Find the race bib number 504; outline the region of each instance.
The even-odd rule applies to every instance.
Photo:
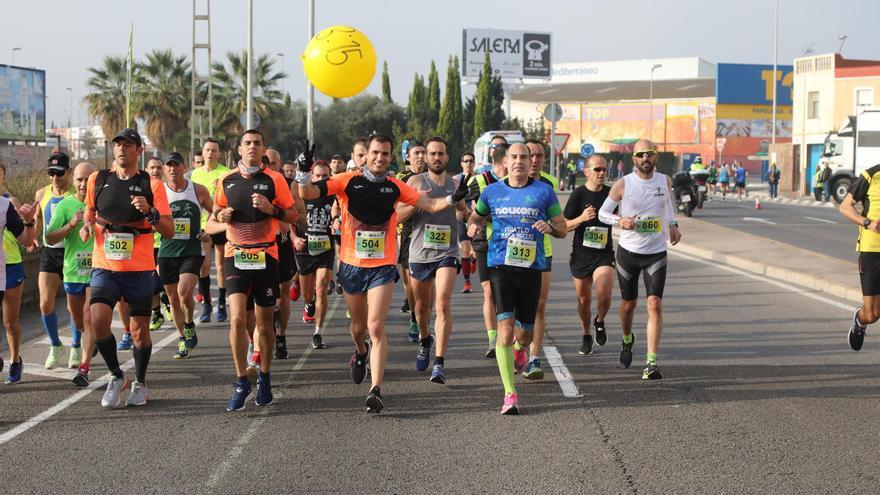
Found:
[[[357,231],[355,238],[355,257],[361,259],[380,259],[384,257],[385,249],[385,231]]]

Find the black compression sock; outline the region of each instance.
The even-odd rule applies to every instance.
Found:
[[[439,356],[435,358],[435,365],[444,365],[444,357],[441,357]]]
[[[109,337],[102,339],[96,341],[96,346],[111,373],[118,378],[124,377],[122,370],[120,369],[117,355],[116,340],[112,333]]]
[[[226,291],[225,287],[219,287],[218,290],[218,306],[225,306],[226,304]]]
[[[206,303],[210,303],[210,277],[201,277],[198,283],[199,287],[199,291],[204,299]]]
[[[427,347],[430,342],[430,335],[429,337],[420,339],[420,342],[421,346],[426,347]]]
[[[411,323],[415,323],[417,322],[414,309],[411,309]]]
[[[136,376],[137,381],[143,384],[145,383],[145,376],[151,355],[152,347],[140,348],[134,345],[133,352],[135,362]]]

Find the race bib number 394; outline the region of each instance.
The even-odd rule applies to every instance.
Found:
[[[608,240],[608,229],[604,227],[593,226],[591,227],[587,227],[584,232],[582,245],[588,248],[599,249],[603,249],[606,247]]]
[[[658,236],[662,231],[662,221],[660,217],[652,216],[647,216],[645,217],[636,217],[635,222],[635,229],[636,233],[647,236]]]
[[[384,257],[385,251],[385,232],[381,231],[356,231],[355,242],[355,257],[361,259],[380,259]]]
[[[537,242],[532,240],[524,240],[513,237],[508,237],[507,242],[504,264],[509,266],[525,268],[529,268],[535,263],[537,252]]]
[[[132,258],[134,246],[134,235],[129,233],[109,233],[105,235],[104,244],[104,251],[106,260],[128,260]]]

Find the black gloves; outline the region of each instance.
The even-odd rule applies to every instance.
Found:
[[[314,154],[316,143],[312,143],[310,148],[310,143],[308,139],[303,142],[304,147],[304,151],[299,155],[295,161],[297,168],[300,172],[310,172],[314,161]]]
[[[468,192],[468,183],[472,176],[463,176],[455,192],[452,193],[450,197],[453,202],[457,202],[463,200],[467,196]]]

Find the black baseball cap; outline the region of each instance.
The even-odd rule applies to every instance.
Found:
[[[339,154],[335,154],[331,156],[331,161],[334,160],[347,161],[345,157],[343,155]]]
[[[129,128],[125,128],[117,133],[117,135],[111,140],[115,143],[118,139],[123,139],[129,142],[138,146],[142,146],[142,141],[141,137],[135,129]]]
[[[183,165],[185,163],[184,159],[180,153],[176,152],[171,152],[167,157],[164,162],[166,165],[171,163],[175,163]]]
[[[69,157],[67,154],[60,152],[51,155],[48,160],[48,170],[66,171],[70,169],[70,162]]]

